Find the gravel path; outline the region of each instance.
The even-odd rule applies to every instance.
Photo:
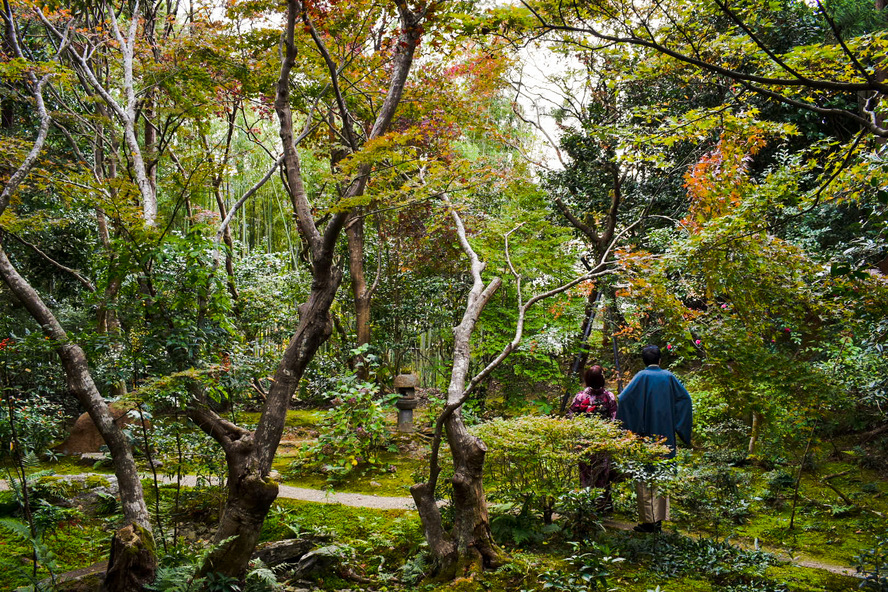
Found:
[[[278,498],[282,498],[319,503],[341,504],[347,506],[386,510],[398,509],[405,510],[415,510],[415,505],[412,497],[392,497],[301,488],[285,485],[280,485]],[[112,481],[117,480],[113,475],[94,473],[84,473],[77,475],[72,475],[69,477],[83,479],[91,475],[96,475]],[[194,488],[197,484],[197,478],[193,475],[184,475],[182,482],[183,486]],[[9,489],[8,483],[4,480],[0,480],[0,491]],[[163,477],[159,479],[165,483],[173,483],[174,480]],[[150,474],[141,474],[142,478],[151,478]],[[68,477],[67,475],[59,475],[63,477]]]
[[[415,510],[414,500],[409,497],[393,497],[319,490],[280,485],[278,497],[318,503],[340,504],[348,506],[387,510],[397,509],[402,510]],[[847,567],[799,557],[791,558],[777,550],[763,549],[775,553],[779,557],[801,567],[823,569],[840,575],[851,576],[857,575],[853,569]],[[606,520],[602,524],[608,529],[631,530],[634,524],[615,520]],[[117,480],[112,474],[84,473],[79,475],[61,476],[83,479],[91,475],[97,475],[112,481]],[[183,486],[192,487],[197,486],[197,478],[193,475],[184,475],[182,482]],[[0,491],[9,489],[6,480],[0,480]],[[162,476],[161,480],[168,484],[174,481]],[[143,474],[142,478],[151,478],[151,475]]]

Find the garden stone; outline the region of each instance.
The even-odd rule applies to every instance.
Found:
[[[253,558],[261,560],[266,566],[271,567],[286,563],[295,564],[299,561],[316,546],[320,543],[329,541],[328,537],[308,537],[296,539],[286,539],[265,544],[259,547],[253,554]]]
[[[418,383],[418,377],[414,374],[402,374],[396,376],[393,381],[393,387],[398,391],[401,396],[394,404],[399,411],[398,416],[398,431],[404,433],[410,433],[414,431],[413,420],[413,410],[417,407],[419,402],[415,395],[415,390]]]
[[[49,579],[41,581],[39,589],[54,589],[60,592],[94,592],[100,589],[102,583],[107,569],[107,561],[102,561],[87,567],[67,572],[57,576],[55,580],[55,588],[51,588],[53,582]]]
[[[340,558],[339,547],[335,545],[329,545],[309,552],[302,557],[294,569],[293,578],[301,578],[312,571],[327,569]]]
[[[101,452],[96,452],[94,453],[84,453],[80,454],[80,464],[86,465],[91,467],[96,465],[96,463],[103,463],[107,461],[109,462],[112,460],[108,454]]]
[[[107,504],[108,499],[113,500],[118,495],[119,491],[116,475],[85,475],[48,476],[40,478],[33,487],[36,492],[40,492],[44,499],[52,504],[69,508],[77,508],[85,513],[95,515],[100,507]]]
[[[98,453],[105,443],[91,419],[87,413],[83,413],[76,421],[69,434],[68,438],[56,449],[64,454],[91,453]],[[120,426],[140,423],[138,417],[134,418],[128,415],[130,407],[118,404],[110,404],[109,409],[115,422]],[[146,425],[150,428],[150,422],[146,421]]]

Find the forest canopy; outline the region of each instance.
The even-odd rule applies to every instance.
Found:
[[[0,78],[0,370],[3,459],[26,482],[26,465],[44,458],[80,412],[90,414],[113,460],[122,510],[105,584],[107,590],[138,590],[153,582],[164,541],[138,473],[153,447],[115,422],[114,406],[152,421],[155,434],[189,438],[214,451],[227,484],[221,513],[197,576],[243,577],[279,490],[275,458],[292,409],[325,408],[331,432],[301,462],[338,478],[375,463],[388,433],[381,418],[394,377],[412,373],[429,394],[428,454],[411,490],[434,569],[442,578],[500,566],[508,560],[490,528],[482,473],[487,449],[478,422],[562,413],[587,363],[600,363],[616,393],[641,367],[641,347],[655,343],[694,396],[696,448],[715,442],[725,425],[737,430],[746,462],[766,463],[842,435],[882,444],[881,450],[860,449],[884,472],[888,398],[888,161],[885,111],[888,13],[882,0],[696,2],[547,0],[497,4],[466,0],[149,2],[4,2]],[[503,446],[493,454],[503,475],[515,469]],[[445,517],[437,504],[443,486],[453,489]]]

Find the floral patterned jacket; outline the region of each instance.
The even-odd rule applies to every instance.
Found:
[[[611,392],[604,388],[597,388],[587,387],[578,393],[577,393],[569,409],[571,416],[580,414],[591,415],[596,415],[608,420],[612,420],[616,417],[617,411],[617,400]]]

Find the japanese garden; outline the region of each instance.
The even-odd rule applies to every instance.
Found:
[[[516,0],[276,0],[3,0],[0,63],[0,590],[92,592],[537,591],[705,592],[888,591],[888,6],[884,0]]]

